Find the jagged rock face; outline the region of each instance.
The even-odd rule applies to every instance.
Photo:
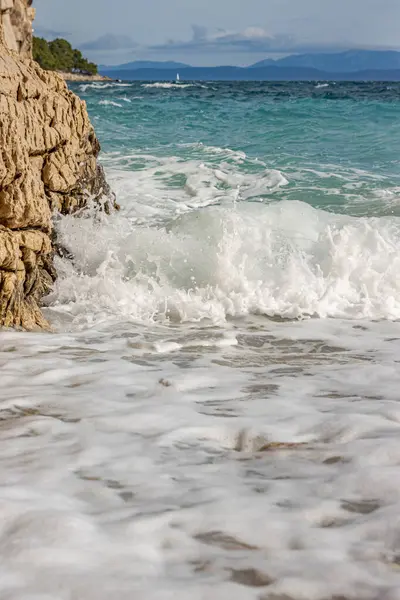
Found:
[[[0,326],[19,326],[26,329],[47,328],[40,310],[40,300],[49,290],[56,276],[52,263],[54,248],[52,244],[52,215],[55,210],[65,214],[84,207],[89,197],[95,200],[110,194],[102,170],[96,160],[100,147],[88,117],[85,104],[69,90],[61,77],[54,73],[44,71],[32,59],[22,59],[4,46],[4,27],[2,37],[0,29]],[[12,3],[30,11],[29,2],[23,0],[0,0],[2,9]]]
[[[35,14],[35,10],[32,6],[32,0],[0,0],[0,20],[2,25],[4,40],[6,45],[9,49],[17,52],[24,57],[31,57],[32,49],[32,24]]]

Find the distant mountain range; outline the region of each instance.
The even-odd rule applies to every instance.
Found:
[[[330,81],[328,80],[355,81],[369,80],[376,81],[400,81],[400,52],[390,51],[351,50],[344,52],[331,54],[327,53],[294,55],[276,60],[267,59],[246,67],[223,66],[219,67],[194,67],[180,62],[135,61],[115,66],[99,66],[99,72],[115,79],[132,80],[173,81],[179,71],[181,80],[223,80],[259,81],[266,80],[274,81],[303,80]]]
[[[347,73],[369,70],[393,70],[400,69],[400,52],[392,51],[349,50],[345,52],[329,54],[330,53],[293,55],[276,60],[269,59],[258,62],[249,68],[262,68],[267,66],[312,68],[323,71],[336,73],[340,72]]]

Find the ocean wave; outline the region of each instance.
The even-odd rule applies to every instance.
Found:
[[[88,83],[79,85],[79,90],[84,93],[88,90],[102,90],[110,88],[121,88],[132,87],[133,83],[115,82],[103,83],[97,82]]]
[[[233,150],[228,147],[224,147],[212,146],[206,145],[201,142],[195,142],[191,143],[186,143],[176,144],[178,148],[184,148],[198,150],[206,154],[224,155],[231,157],[239,162],[243,161],[247,159],[246,153],[240,150]]]
[[[163,82],[155,82],[157,83],[142,84],[143,89],[144,88],[150,88],[171,89],[182,89],[186,88],[195,87],[197,86],[194,84],[173,83]]]
[[[193,146],[194,158],[183,161],[178,157],[160,157],[135,153],[130,155],[110,155],[105,158],[105,164],[110,167],[109,178],[120,197],[129,199],[125,204],[137,211],[140,207],[144,209],[145,218],[154,218],[155,213],[162,218],[190,210],[215,204],[248,200],[261,201],[265,195],[270,196],[289,184],[282,171],[265,168],[262,162],[248,161],[253,167],[257,165],[257,172],[247,172],[237,169],[247,161],[245,154],[234,150],[203,146]],[[117,169],[120,162],[136,170],[133,174]],[[136,166],[144,161],[147,167],[137,170]],[[210,156],[210,160],[205,162],[207,152]],[[151,206],[147,201],[151,197]],[[219,160],[215,161],[216,156]]]
[[[105,99],[101,99],[99,103],[101,105],[117,107],[122,107],[122,104],[116,102],[112,100]]]
[[[84,323],[103,316],[147,322],[156,321],[198,321],[207,319],[214,323],[224,322],[228,318],[256,314],[291,319],[307,317],[369,319],[400,319],[400,221],[386,218],[360,219],[326,213],[301,202],[283,202],[267,205],[248,203],[194,210],[154,227],[133,225],[124,215],[117,215],[100,225],[89,219],[77,220],[72,217],[62,218],[59,227],[60,240],[74,255],[73,263],[59,259],[58,269],[60,274],[55,290],[49,298],[49,305],[61,307],[78,321]]]

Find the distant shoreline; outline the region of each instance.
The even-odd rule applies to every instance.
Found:
[[[65,81],[93,82],[94,81],[114,81],[111,77],[103,75],[98,74],[94,75],[87,75],[75,73],[71,73],[60,71],[56,72],[63,77]]]

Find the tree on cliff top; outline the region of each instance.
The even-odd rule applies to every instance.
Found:
[[[39,64],[43,68],[47,70],[58,70],[66,72],[75,72],[93,75],[97,73],[97,65],[88,61],[79,50],[73,49],[70,43],[66,40],[59,38],[49,42],[42,38],[33,37],[33,57]]]

